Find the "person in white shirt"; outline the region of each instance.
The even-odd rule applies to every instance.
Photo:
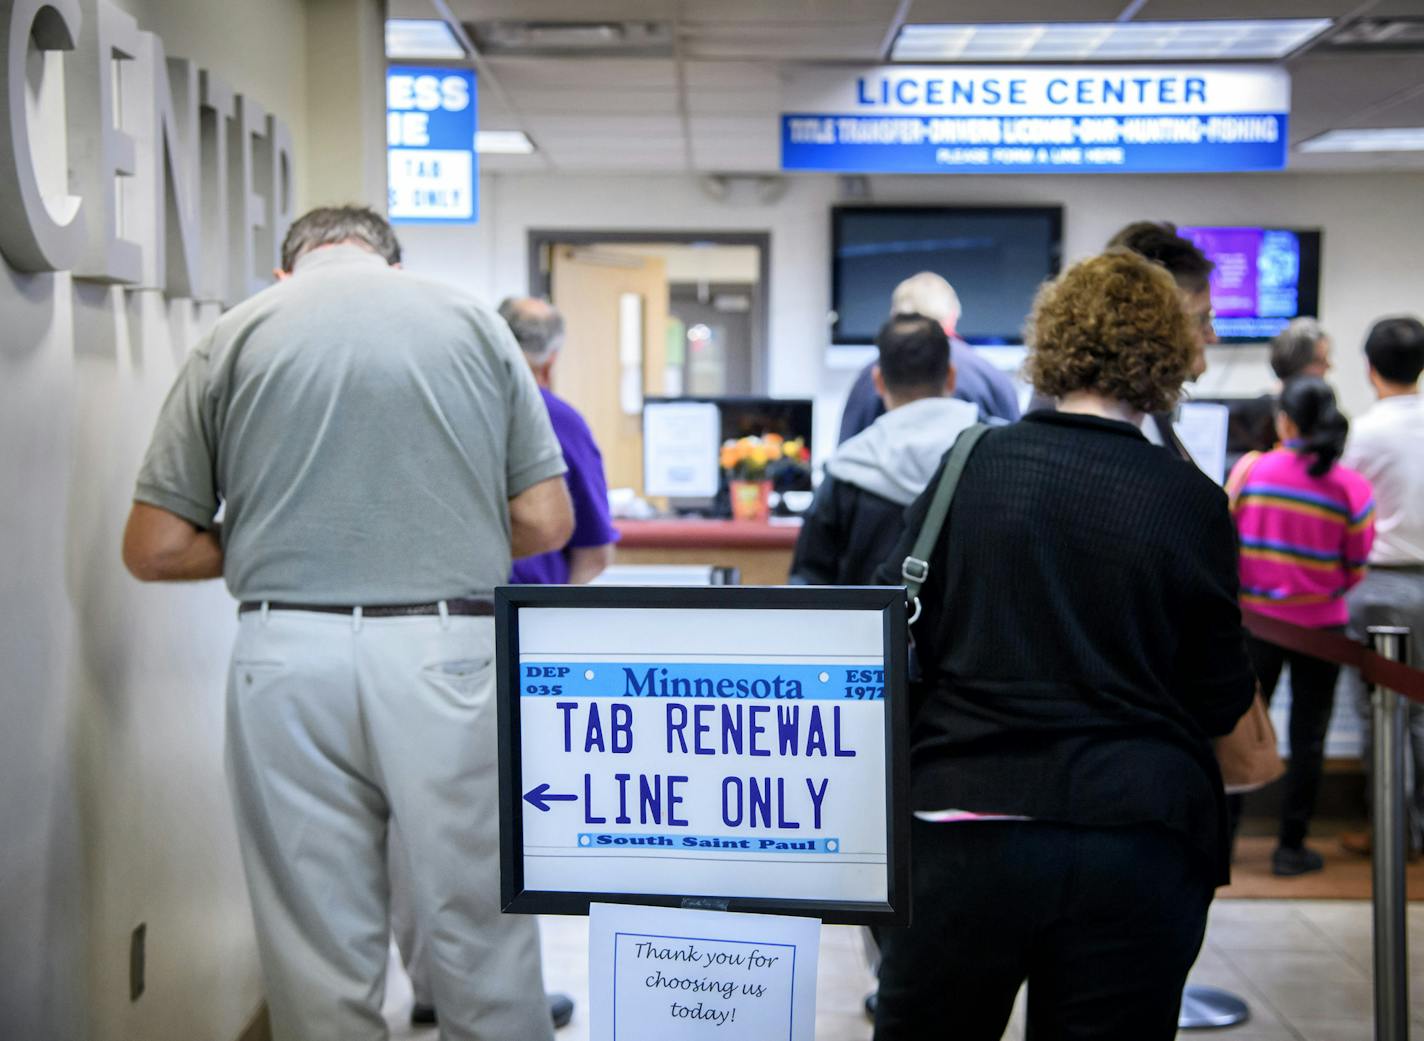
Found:
[[[1368,576],[1348,594],[1351,634],[1362,639],[1369,625],[1401,625],[1410,627],[1409,664],[1424,667],[1424,403],[1418,388],[1424,365],[1424,324],[1414,317],[1391,317],[1376,322],[1364,343],[1370,380],[1380,400],[1353,423],[1341,463],[1365,476],[1373,485],[1376,507],[1376,538],[1370,554]],[[1410,798],[1410,842],[1416,854],[1424,844],[1424,706],[1410,701],[1407,706],[1408,734],[1411,754],[1406,756],[1406,782]],[[1360,683],[1359,698],[1365,726],[1364,764],[1369,770],[1372,740],[1368,693]],[[1341,844],[1352,852],[1368,854],[1372,845],[1368,832],[1342,835]]]

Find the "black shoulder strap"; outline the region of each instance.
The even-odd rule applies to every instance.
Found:
[[[902,575],[907,593],[907,601],[912,607],[911,622],[918,618],[920,611],[918,594],[929,575],[929,558],[942,530],[956,489],[968,459],[981,438],[989,428],[980,422],[962,431],[951,448],[924,521],[909,556],[902,562]]]

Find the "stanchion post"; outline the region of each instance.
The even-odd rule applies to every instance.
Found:
[[[1374,741],[1373,764],[1373,945],[1375,1025],[1375,1041],[1408,1041],[1409,1023],[1405,863],[1408,839],[1405,800],[1405,700],[1394,690],[1376,684],[1372,697]],[[1367,631],[1376,654],[1397,662],[1407,658],[1408,628],[1372,626]]]

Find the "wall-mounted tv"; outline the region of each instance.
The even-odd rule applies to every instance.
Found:
[[[1180,233],[1194,242],[1216,265],[1209,279],[1216,332],[1222,343],[1245,343],[1269,340],[1298,315],[1318,316],[1321,235],[1320,231],[1252,226],[1190,226],[1178,228]]]
[[[973,344],[1017,344],[1039,284],[1058,273],[1061,261],[1062,207],[843,207],[832,209],[832,343],[868,345],[889,315],[891,292],[900,281],[921,271],[934,271],[949,280],[961,299],[963,314],[955,332]]]

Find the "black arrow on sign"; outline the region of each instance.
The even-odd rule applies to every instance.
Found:
[[[572,794],[548,794],[549,784],[545,783],[537,786],[528,792],[524,794],[523,798],[540,811],[547,812],[551,809],[550,803],[556,801],[576,801],[578,795]]]

